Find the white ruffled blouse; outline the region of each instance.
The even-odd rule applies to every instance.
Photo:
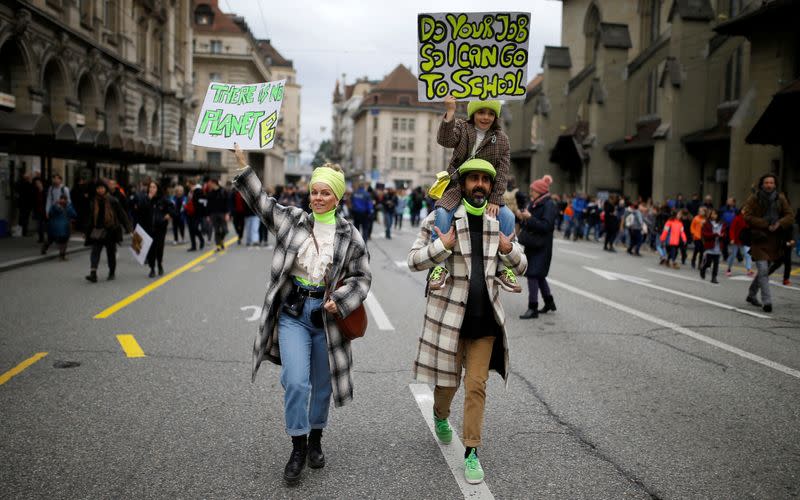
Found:
[[[294,262],[292,271],[292,275],[305,279],[313,283],[322,284],[326,273],[333,259],[336,224],[330,225],[315,222],[313,232],[319,247],[318,253],[313,238],[308,238],[301,244]]]

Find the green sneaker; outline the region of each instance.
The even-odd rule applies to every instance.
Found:
[[[517,278],[513,270],[508,267],[504,267],[496,276],[499,282],[501,287],[505,290],[509,292],[516,293],[521,293],[522,289],[517,280]]]
[[[452,440],[452,429],[449,424],[448,419],[439,419],[434,416],[435,428],[435,432],[437,437],[439,441],[445,444],[449,444]]]
[[[484,472],[474,449],[473,449],[465,460],[465,478],[468,484],[478,484],[484,481]]]
[[[448,274],[448,270],[443,266],[437,266],[432,269],[429,278],[429,290],[442,290],[445,286]]]

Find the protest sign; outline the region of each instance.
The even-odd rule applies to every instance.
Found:
[[[140,265],[144,265],[148,253],[153,241],[152,237],[138,224],[137,224],[132,235],[131,245],[130,249],[135,259]]]
[[[530,13],[516,12],[499,13],[423,13],[418,15],[418,99],[422,102],[443,101],[446,96],[451,94],[458,100],[515,99],[524,99],[526,92],[528,57],[528,44],[530,36]]]
[[[232,149],[235,141],[243,150],[268,149],[273,148],[280,109],[284,94],[285,80],[252,84],[234,84],[214,82],[210,83],[200,112],[192,141],[192,145],[222,149]]]

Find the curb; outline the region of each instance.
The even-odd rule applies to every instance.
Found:
[[[58,258],[58,251],[53,252],[44,255],[26,257],[5,262],[0,262],[0,273],[19,268],[28,266]],[[92,247],[78,247],[67,250],[66,254],[69,255],[90,250]]]

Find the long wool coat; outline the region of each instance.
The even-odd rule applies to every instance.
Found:
[[[424,271],[443,264],[449,271],[448,284],[443,290],[429,291],[421,336],[413,372],[416,380],[440,386],[453,387],[458,386],[460,369],[455,365],[461,326],[464,319],[471,272],[471,246],[467,213],[461,205],[454,214],[457,242],[453,250],[446,250],[440,238],[431,243],[435,213],[428,215],[423,222],[418,236],[409,253],[407,263],[411,271]],[[509,366],[509,347],[505,326],[505,314],[499,298],[500,288],[495,279],[498,263],[509,266],[519,275],[524,274],[527,264],[521,245],[514,240],[512,250],[506,255],[499,254],[499,224],[496,219],[483,216],[483,247],[485,279],[495,318],[502,333],[495,342],[490,368],[495,370],[507,381]]]
[[[453,154],[447,170],[451,177],[448,187],[436,205],[451,210],[461,202],[461,191],[459,183],[457,170],[465,161],[469,159],[477,139],[477,133],[474,126],[463,120],[455,118],[449,122],[442,121],[437,134],[437,141],[442,147],[453,148]],[[510,149],[508,137],[501,129],[493,131],[488,131],[475,154],[475,158],[483,159],[491,163],[497,172],[494,181],[494,190],[489,194],[488,202],[498,205],[503,205],[503,195],[506,190],[510,159]]]
[[[300,208],[283,206],[263,191],[261,183],[254,171],[249,167],[234,179],[234,185],[241,193],[247,204],[275,236],[276,244],[272,260],[269,281],[253,350],[252,380],[262,361],[266,359],[276,364],[281,364],[278,331],[278,318],[281,306],[293,285],[290,275],[296,255],[302,243],[312,235],[314,217]],[[366,299],[371,283],[371,277],[365,245],[359,232],[343,218],[337,216],[333,260],[326,277],[330,295],[342,316],[347,316]],[[323,317],[327,340],[333,399],[335,406],[342,406],[353,398],[351,373],[352,357],[349,341],[344,339],[331,316],[326,312]],[[343,280],[341,286],[333,290],[334,285]]]
[[[777,210],[781,229],[773,232],[769,230],[769,222],[764,218],[768,208],[760,202],[757,193],[751,195],[746,201],[742,208],[742,213],[746,222],[751,229],[751,240],[750,253],[754,261],[776,261],[782,258],[784,252],[782,231],[791,227],[794,221],[794,217],[788,201],[783,194],[779,194],[777,200],[778,205]]]

